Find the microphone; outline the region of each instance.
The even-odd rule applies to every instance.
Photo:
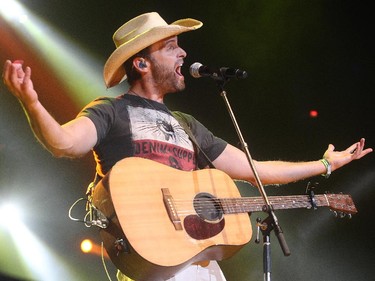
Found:
[[[242,70],[233,68],[225,67],[215,68],[207,66],[205,66],[198,62],[194,62],[190,67],[190,74],[195,78],[206,77],[210,77],[216,80],[221,80],[231,78],[243,79],[247,77],[247,72]]]

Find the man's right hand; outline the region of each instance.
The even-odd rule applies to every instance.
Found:
[[[38,96],[35,90],[34,91],[33,83],[31,79],[31,67],[26,67],[24,71],[23,66],[23,61],[17,60],[13,62],[6,60],[4,67],[2,76],[4,83],[13,95],[19,99],[23,106],[27,108],[31,107],[38,102]]]

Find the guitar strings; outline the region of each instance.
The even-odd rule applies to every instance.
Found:
[[[204,199],[200,199],[199,201],[178,199],[173,200],[173,201],[178,213],[182,215],[186,214],[195,213],[199,214],[221,210],[225,213],[241,213],[258,211],[262,211],[264,204],[263,198],[259,197],[245,198],[238,197],[240,198]],[[309,196],[298,195],[300,196],[285,196],[281,198],[276,196],[270,196],[271,205],[277,208],[289,209],[292,208],[311,208],[311,201]],[[327,206],[329,205],[324,195],[316,195],[315,197],[316,201],[319,206]]]

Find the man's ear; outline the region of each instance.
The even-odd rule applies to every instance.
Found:
[[[147,66],[147,64],[145,60],[140,60],[138,65],[140,69],[141,68],[146,68]]]
[[[133,60],[133,66],[139,70],[140,71],[141,71],[147,68],[148,66],[148,65],[145,59],[141,57],[138,57]]]

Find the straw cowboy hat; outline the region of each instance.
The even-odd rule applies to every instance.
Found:
[[[108,88],[112,87],[120,83],[124,79],[126,79],[126,74],[123,65],[125,61],[145,48],[163,39],[200,28],[203,24],[200,21],[190,18],[178,20],[168,25],[161,17],[158,13],[154,12],[143,14],[127,22],[123,25],[114,33],[113,38],[116,48],[107,61],[104,66],[104,79],[105,83]]]

